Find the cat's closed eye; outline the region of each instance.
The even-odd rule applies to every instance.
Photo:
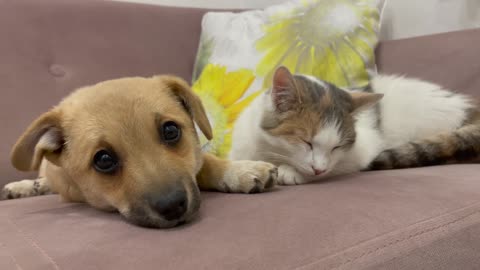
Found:
[[[335,146],[331,151],[331,152],[335,152],[334,151],[339,149],[343,146],[341,145],[337,145],[339,146]]]
[[[303,142],[311,149],[313,149],[313,146],[311,142],[307,141],[302,139]]]

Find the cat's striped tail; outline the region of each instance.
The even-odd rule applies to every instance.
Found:
[[[442,134],[426,139],[408,143],[402,146],[396,148],[388,149],[380,153],[370,164],[368,169],[373,170],[395,169],[448,164],[456,163],[479,162],[480,152],[480,122],[478,120],[470,124],[465,125],[450,133]]]

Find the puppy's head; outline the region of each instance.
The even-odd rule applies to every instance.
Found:
[[[12,162],[17,169],[26,170],[37,169],[43,158],[61,168],[64,188],[60,188],[59,192],[68,199],[70,193],[75,193],[92,206],[106,210],[117,210],[130,221],[138,225],[154,227],[170,227],[191,219],[200,206],[199,192],[195,178],[202,165],[202,158],[194,121],[209,140],[212,136],[212,131],[203,107],[199,99],[184,81],[172,76],[159,76],[151,78],[129,78],[108,81],[78,90],[64,100],[57,106],[34,121],[17,142],[12,151]]]

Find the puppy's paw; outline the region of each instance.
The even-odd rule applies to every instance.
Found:
[[[259,161],[232,161],[228,169],[225,174],[224,180],[225,188],[224,188],[226,192],[253,193],[257,193],[262,192],[275,186],[278,175],[277,167],[270,163]]]
[[[41,179],[35,180],[23,180],[10,183],[4,186],[0,194],[0,200],[13,199],[28,197],[47,194],[51,192]]]
[[[300,173],[298,173],[296,169],[288,165],[280,165],[278,168],[278,178],[277,183],[280,185],[297,185],[304,184],[308,182]]]

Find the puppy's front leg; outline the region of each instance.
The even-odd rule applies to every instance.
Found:
[[[197,176],[197,183],[200,188],[206,190],[215,190],[225,192],[248,193],[255,193],[262,192],[275,186],[278,175],[277,168],[272,164],[260,161],[233,161],[221,159],[213,155],[206,153],[204,156],[204,163],[202,168]]]
[[[0,200],[22,198],[49,194],[53,193],[52,192],[46,177],[42,177],[34,180],[23,180],[10,183],[4,186],[4,187],[0,194]]]

